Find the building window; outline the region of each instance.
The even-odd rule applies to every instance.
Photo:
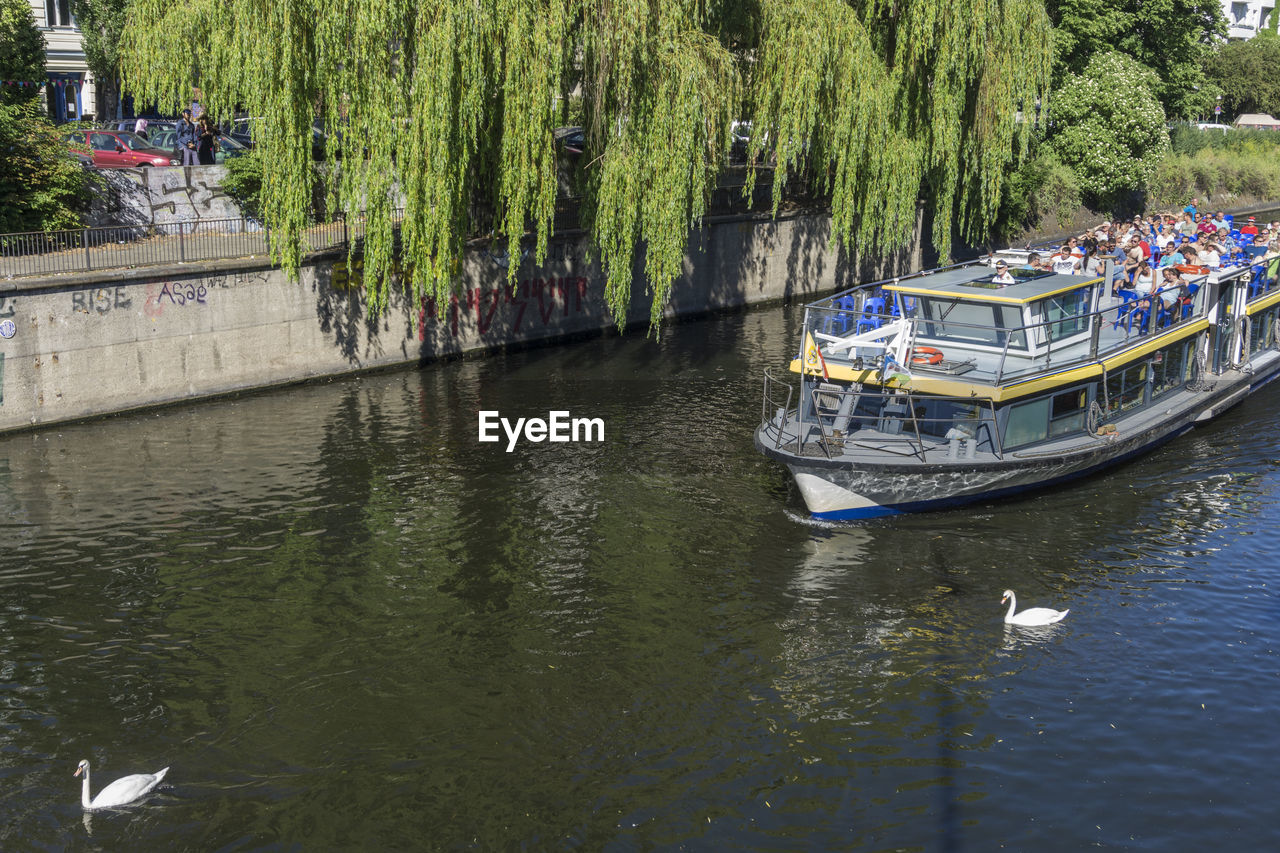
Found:
[[[1245,26],[1248,15],[1248,8],[1246,3],[1238,2],[1233,2],[1231,6],[1231,23],[1236,26]]]
[[[46,0],[45,4],[46,12],[46,21],[49,27],[73,27],[74,23],[70,8],[70,0]]]

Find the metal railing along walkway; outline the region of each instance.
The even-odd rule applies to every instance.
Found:
[[[239,258],[264,257],[269,254],[267,230],[253,218],[239,217],[147,224],[102,226],[56,231],[0,234],[0,279]],[[364,235],[364,218],[338,216],[334,221],[311,226],[304,233],[304,252],[346,247]],[[398,221],[402,211],[396,211],[395,217]]]

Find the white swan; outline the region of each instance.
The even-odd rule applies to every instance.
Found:
[[[1044,626],[1061,621],[1067,614],[1069,610],[1060,611],[1044,607],[1029,608],[1015,615],[1016,599],[1013,590],[1005,590],[1001,602],[1009,601],[1009,608],[1004,618],[1004,623],[1022,626]]]
[[[74,775],[78,776],[83,773],[81,805],[86,810],[93,810],[123,806],[138,800],[157,786],[167,773],[168,766],[152,774],[138,774],[126,776],[114,781],[100,791],[97,796],[91,800],[90,795],[90,768],[88,760],[81,760]]]

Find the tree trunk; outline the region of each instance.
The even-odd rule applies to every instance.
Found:
[[[118,77],[113,76],[95,75],[95,101],[94,105],[96,112],[95,121],[111,121],[119,118],[120,97]]]

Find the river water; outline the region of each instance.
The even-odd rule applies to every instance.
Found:
[[[794,351],[800,310],[772,307],[667,326],[659,343],[635,333],[96,421],[0,438],[0,495],[6,519],[0,561],[0,848],[7,850],[882,850],[1277,849],[1280,584],[1277,584],[1280,388],[1266,388],[1223,417],[1116,471],[1047,493],[955,511],[839,526],[809,524],[786,471],[753,451],[762,369]],[[478,410],[516,419],[562,409],[606,422],[603,443],[480,444]],[[159,792],[131,809],[82,815],[75,766],[90,758],[95,791],[119,775],[171,767]],[[1006,631],[999,598],[1011,586],[1024,606],[1070,607],[1068,619],[1048,632]]]

